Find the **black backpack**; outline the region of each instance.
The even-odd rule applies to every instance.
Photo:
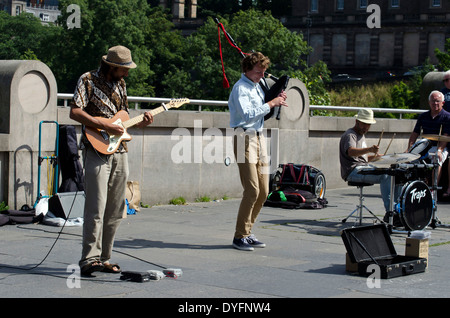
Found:
[[[266,201],[264,205],[271,207],[277,207],[291,209],[320,209],[326,207],[327,203],[326,199],[322,198],[316,198],[316,196],[310,192],[305,190],[287,187],[282,189],[270,192]]]
[[[62,181],[58,189],[58,192],[69,192],[84,191],[84,176],[83,169],[79,160],[77,137],[75,127],[70,125],[64,125],[59,127],[59,163],[61,170]]]

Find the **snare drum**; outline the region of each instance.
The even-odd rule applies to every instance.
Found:
[[[427,139],[421,139],[417,141],[410,147],[409,153],[417,154],[421,156],[418,160],[422,160],[428,157],[428,152],[432,146],[430,141]]]
[[[402,188],[400,197],[396,206],[396,211],[405,229],[413,231],[416,230],[423,230],[431,222],[433,210],[433,201],[432,194],[428,186],[423,182],[418,180],[416,181],[408,182]]]

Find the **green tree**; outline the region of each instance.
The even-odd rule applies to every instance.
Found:
[[[52,33],[56,30],[53,26],[43,26],[40,20],[29,13],[23,13],[18,16],[11,16],[4,11],[0,11],[0,59],[6,60],[23,59],[37,59],[44,58],[46,54],[45,46]]]
[[[420,101],[420,91],[423,79],[426,74],[430,72],[434,71],[434,66],[430,62],[428,57],[422,65],[419,72],[415,74],[412,78],[406,81],[401,81],[392,88],[391,93],[391,101],[388,105],[391,107],[400,108],[419,109],[421,108]],[[410,114],[405,114],[401,117],[406,118],[410,118],[416,115]]]
[[[62,14],[55,25],[43,25],[38,18],[26,13],[14,18],[4,12],[0,12],[0,59],[39,59],[50,67],[55,75],[59,92],[72,92],[80,75],[98,67],[101,57],[106,54],[109,47],[120,44],[130,48],[138,68],[131,70],[127,82],[129,95],[147,96],[184,97],[195,99],[210,99],[227,100],[230,90],[222,87],[222,69],[219,53],[217,24],[209,17],[203,26],[188,37],[183,37],[180,31],[176,30],[167,11],[158,6],[152,7],[144,0],[60,0],[59,5]],[[218,17],[244,52],[260,51],[269,56],[272,63],[268,71],[276,76],[287,75],[304,80],[315,104],[326,103],[328,97],[323,85],[329,78],[329,71],[324,63],[318,63],[308,68],[301,57],[311,52],[302,35],[288,30],[267,11],[263,12],[251,9],[246,11],[241,11],[227,18]],[[227,77],[231,87],[239,78],[241,73],[240,67],[241,55],[227,43],[221,32],[223,55]],[[81,27],[69,29],[65,24],[72,12],[66,12],[69,4],[79,5],[81,14]]]
[[[145,41],[149,23],[148,15],[151,9],[145,0],[124,0],[120,1],[108,0],[60,0],[61,15],[59,19],[59,24],[62,28],[62,33],[59,40],[53,45],[58,52],[56,63],[61,66],[57,71],[57,79],[63,84],[61,88],[65,91],[72,91],[80,74],[98,67],[101,57],[107,53],[108,48],[117,45],[127,46],[132,52],[133,58],[139,66],[136,70],[131,71],[126,83],[130,88],[130,95],[135,88],[140,93],[148,92],[141,95],[153,95],[154,91],[149,79],[153,74],[150,69],[151,51],[147,49]],[[81,16],[81,27],[69,29],[65,26],[71,12],[67,12],[67,6],[71,4],[76,4],[80,6]]]
[[[245,11],[241,11],[233,15],[230,19],[219,17],[219,20],[243,52],[259,51],[268,56],[272,62],[268,72],[276,76],[287,75],[314,83],[309,87],[313,93],[324,94],[323,82],[329,80],[329,72],[324,62],[307,69],[305,61],[300,58],[310,53],[310,49],[304,40],[302,34],[290,31],[286,28],[268,12],[262,12],[252,9]],[[164,96],[182,95],[200,99],[210,99],[227,100],[232,86],[240,77],[241,71],[240,66],[241,54],[227,42],[223,32],[220,32],[223,59],[226,73],[230,88],[223,88],[222,66],[220,58],[218,36],[218,27],[212,18],[208,18],[204,25],[186,39],[185,48],[183,54],[184,68],[172,70],[165,75],[163,81],[166,88]]]
[[[318,62],[303,71],[295,71],[290,73],[290,77],[297,78],[302,81],[305,85],[308,91],[310,100],[310,104],[315,105],[330,105],[331,100],[330,95],[325,85],[327,83],[331,81],[330,72],[326,64],[322,61],[318,61]]]
[[[446,39],[445,47],[445,51],[443,51],[443,52],[436,48],[435,50],[435,54],[438,60],[439,60],[439,64],[437,66],[438,70],[442,71],[446,71],[450,69],[450,38]]]

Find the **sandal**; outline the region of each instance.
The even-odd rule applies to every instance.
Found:
[[[105,266],[100,262],[96,261],[92,262],[85,265],[81,268],[81,275],[88,276],[89,276],[94,272],[103,270]]]
[[[105,264],[104,262],[103,266],[105,267],[100,271],[104,272],[111,273],[120,273],[121,271],[120,266],[117,264]]]

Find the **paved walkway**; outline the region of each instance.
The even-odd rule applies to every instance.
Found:
[[[183,303],[185,298],[264,298],[393,297],[449,297],[450,229],[442,227],[430,229],[429,268],[423,273],[391,279],[381,280],[381,288],[369,288],[366,278],[345,271],[345,249],[340,234],[341,230],[354,224],[351,220],[344,224],[340,221],[354,209],[358,198],[355,187],[327,191],[328,207],[320,210],[292,210],[264,207],[253,232],[268,246],[251,252],[239,251],[230,247],[239,200],[235,199],[217,202],[195,203],[182,206],[155,206],[129,216],[124,220],[118,232],[112,261],[120,264],[124,271],[137,271],[160,270],[165,267],[182,269],[182,277],[139,283],[120,280],[117,274],[96,273],[94,278],[77,280],[78,276],[69,267],[77,264],[81,249],[81,227],[66,227],[58,238],[59,228],[41,224],[9,225],[0,228],[0,297],[45,297],[73,297],[90,298],[109,297],[126,298],[170,298]],[[366,189],[366,205],[382,217],[382,202],[375,185]],[[392,239],[398,254],[404,255],[406,234],[392,234]],[[438,207],[438,216],[443,223],[450,224],[450,204],[440,203]],[[43,260],[51,248],[50,254],[40,265],[32,269]]]

